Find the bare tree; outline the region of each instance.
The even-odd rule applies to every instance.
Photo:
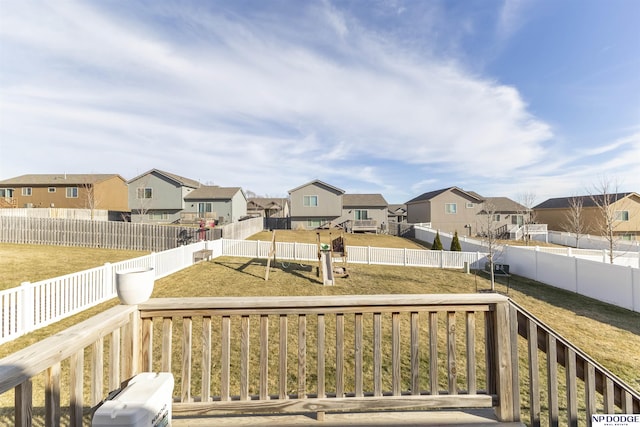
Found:
[[[574,236],[575,240],[575,247],[578,248],[580,239],[586,232],[586,227],[583,214],[583,197],[575,196],[569,199],[569,208],[565,216],[565,221],[562,226],[564,230]]]
[[[614,251],[619,239],[615,231],[619,223],[618,212],[614,204],[623,196],[618,193],[618,182],[607,177],[602,177],[593,187],[593,191],[590,197],[598,211],[597,226],[600,235],[604,237],[608,245],[610,263],[613,264],[615,256]]]
[[[495,279],[494,268],[495,261],[498,255],[499,244],[497,231],[498,227],[498,221],[496,221],[496,206],[489,202],[485,201],[483,210],[479,214],[483,215],[479,225],[480,229],[479,232],[483,245],[487,250],[488,254],[487,257],[490,269],[491,292],[495,291]]]
[[[533,206],[535,206],[536,194],[533,192],[525,192],[519,195],[518,203],[524,207],[517,213],[522,216],[523,220],[522,228],[523,232],[523,239],[527,247],[530,243],[531,237],[531,225],[536,223],[536,219],[534,209],[533,211]]]
[[[85,196],[84,201],[86,209],[90,209],[90,218],[91,220],[95,219],[95,210],[97,209],[101,202],[100,198],[97,193],[95,187],[94,183],[85,182],[87,183],[82,184],[82,189],[84,190]]]
[[[149,174],[141,180],[139,184],[137,184],[135,196],[136,198],[137,206],[136,213],[139,217],[139,221],[143,222],[151,207],[152,203],[153,193],[153,189],[149,185],[151,174]]]

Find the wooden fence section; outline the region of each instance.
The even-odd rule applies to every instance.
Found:
[[[507,298],[499,295],[479,294],[475,295],[409,295],[314,297],[209,298],[155,299],[141,305],[141,370],[148,371],[159,369],[173,372],[179,385],[175,391],[180,403],[173,404],[174,414],[212,415],[225,413],[280,412],[392,409],[405,409],[417,407],[444,408],[495,408],[499,419],[513,421],[513,387]],[[192,369],[196,359],[201,361],[199,371]],[[174,341],[180,347],[177,351],[170,349]],[[481,350],[481,341],[489,345]]]
[[[3,412],[0,421],[7,425],[60,425],[60,421],[73,426],[88,425],[91,410],[112,390],[139,371],[171,371],[175,379],[173,415],[213,416],[225,413],[280,412],[320,412],[350,410],[429,408],[494,408],[498,420],[520,420],[530,425],[590,425],[591,414],[616,413],[640,413],[639,394],[504,296],[496,294],[425,295],[384,295],[328,297],[208,298],[157,299],[137,306],[118,306],[0,360],[0,399],[13,405],[13,415]]]
[[[640,394],[584,353],[514,302],[510,300],[512,336],[518,335],[524,338],[525,345],[520,347],[525,349],[526,357],[520,355],[519,360],[527,362],[524,367],[521,362],[518,383],[528,384],[527,391],[521,395],[521,400],[517,406],[524,409],[521,418],[531,426],[543,425],[556,426],[560,424],[572,426],[591,425],[591,415],[612,413],[634,414],[640,413]],[[518,354],[514,353],[514,360],[518,360]],[[519,347],[513,346],[516,352]]]
[[[214,229],[200,230],[196,227],[182,227],[166,225],[105,221],[95,221],[75,219],[17,217],[6,217],[0,216],[0,242],[9,243],[54,245],[149,251],[162,251],[201,240],[214,240]],[[228,239],[244,239],[262,230],[262,218],[253,218],[248,220],[217,227],[223,229],[219,234]]]
[[[178,246],[178,239],[182,228],[179,227],[121,222],[47,218],[9,217],[0,217],[0,242],[8,243],[57,245],[117,249],[149,251],[161,251]]]

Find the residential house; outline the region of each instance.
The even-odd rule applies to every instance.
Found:
[[[128,193],[129,207],[131,211],[131,222],[169,223],[178,222],[186,205],[185,198],[188,194],[201,186],[200,182],[156,169],[152,169],[128,181]]]
[[[603,204],[608,196],[609,211],[614,219],[613,228],[614,235],[626,240],[640,240],[640,194],[633,192],[625,192],[606,195],[584,196],[551,198],[541,203],[533,208],[537,221],[547,223],[550,230],[573,232],[568,224],[571,213],[572,202],[577,201],[580,206],[581,217],[584,225],[584,229],[582,234],[603,235],[601,224],[604,218],[602,211],[598,206]]]
[[[456,231],[462,235],[474,236],[480,232],[481,225],[479,221],[478,214],[482,211],[484,199],[475,193],[466,191],[454,186],[425,193],[407,202],[407,223],[430,223],[432,228],[452,233]]]
[[[342,199],[345,191],[319,180],[315,180],[308,183],[290,190],[289,191],[291,207],[291,229],[312,229],[329,226],[335,221],[339,220],[343,213],[343,203]]]
[[[195,217],[209,223],[209,220],[214,220],[218,224],[225,224],[238,221],[247,217],[247,199],[243,190],[239,187],[201,186],[185,196],[185,206],[182,217],[185,218],[191,218]]]
[[[247,215],[251,217],[278,218],[285,218],[289,217],[289,199],[285,198],[274,198],[250,197],[247,202]]]
[[[123,213],[128,211],[127,184],[124,178],[117,174],[28,174],[0,181],[0,191],[1,207],[32,208],[55,208],[105,210],[110,211],[110,217],[116,217]]]
[[[382,194],[346,194],[343,190],[318,180],[315,180],[289,191],[291,207],[291,229],[314,229],[319,228],[342,227],[349,231],[379,231],[386,225],[388,205]]]
[[[523,225],[530,223],[531,215],[530,209],[506,197],[485,197],[483,209],[481,213],[479,221],[480,229],[491,227],[500,238],[514,238],[518,235],[517,232]],[[490,214],[492,218],[485,216]]]
[[[404,204],[390,204],[388,207],[388,222],[404,223],[408,222],[407,221],[407,206]]]
[[[350,219],[346,227],[348,231],[353,232],[363,231],[370,232],[377,232],[386,230],[388,218],[388,204],[381,194],[344,194],[342,200],[343,205],[342,210],[342,218],[346,218]]]

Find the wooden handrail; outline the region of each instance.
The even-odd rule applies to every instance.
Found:
[[[172,372],[177,377],[173,409],[175,415],[209,415],[222,413],[323,411],[424,408],[494,408],[498,420],[517,421],[526,416],[534,426],[547,416],[552,425],[565,418],[574,425],[581,416],[610,411],[640,413],[640,394],[507,297],[493,293],[480,294],[457,294],[153,299],[138,306],[118,306],[0,360],[0,393],[15,389],[15,425],[31,425],[33,414],[32,378],[45,372],[45,426],[60,423],[61,381],[69,381],[70,425],[81,426],[88,407],[96,405],[104,396],[105,389],[113,390],[137,372],[157,370]],[[528,360],[529,393],[521,393],[518,360]],[[526,340],[527,357],[518,357],[518,338]],[[538,365],[538,352],[546,353],[546,367]],[[484,358],[479,358],[482,344],[475,339],[484,334]],[[70,370],[69,378],[60,374],[63,361]],[[578,402],[578,389],[585,392],[584,404]],[[546,406],[539,398],[546,394],[549,401]],[[566,407],[559,390],[566,390]],[[88,355],[91,365],[85,369],[84,360]],[[539,371],[548,373],[539,380]],[[311,342],[309,331],[317,338]],[[107,339],[108,355],[103,349]]]
[[[174,414],[207,414],[262,411],[288,412],[313,409],[319,411],[423,407],[494,407],[499,420],[514,421],[513,394],[508,299],[500,294],[411,294],[405,295],[315,296],[289,297],[154,299],[139,305],[142,327],[142,370],[150,370],[159,350],[163,357],[169,353],[174,322],[182,322],[182,345],[181,366],[173,366],[169,360],[163,366],[174,371],[180,380],[177,392],[180,402],[174,404]],[[489,322],[485,333],[490,346],[486,360],[475,360],[476,313],[484,313]],[[487,394],[488,385],[478,386],[477,368],[495,370],[490,376],[494,382]],[[192,360],[200,351],[206,368],[199,377],[191,371]],[[212,359],[219,366],[217,374],[219,395],[210,388]],[[445,378],[438,379],[438,361],[444,349],[448,373]],[[446,321],[446,348],[437,340],[442,321]],[[316,342],[307,342],[307,324],[317,329]],[[288,338],[290,327],[298,330],[297,348],[288,348],[294,338]],[[366,373],[363,367],[365,347],[372,351]],[[192,396],[193,382],[201,382],[201,397]],[[428,334],[428,357],[421,355],[421,343]],[[195,327],[203,332],[201,350],[194,344],[199,338],[193,331]],[[297,354],[297,366],[287,366],[291,353]],[[458,357],[467,365],[467,372],[458,372]],[[231,366],[234,353],[240,368],[234,371]],[[386,355],[391,370],[384,370],[382,360]],[[212,339],[212,325],[219,325],[216,339]],[[465,326],[462,330],[456,324],[457,313]],[[258,349],[252,353],[249,342],[257,342]],[[308,368],[316,369],[315,376],[307,377]],[[429,326],[420,326],[421,313]],[[461,388],[459,379],[466,378],[467,386]],[[157,320],[162,324],[162,331],[153,327]],[[238,342],[231,341],[232,329]],[[279,352],[269,353],[276,344]],[[257,377],[250,377],[250,371],[257,372]],[[331,363],[324,366],[330,353]],[[291,387],[290,381],[297,381],[297,386]],[[364,387],[365,375],[370,386]],[[269,332],[273,323],[277,331]],[[328,367],[334,376],[328,378]],[[154,343],[163,342],[160,349]],[[409,362],[408,369],[400,366]],[[382,345],[388,348],[383,355]],[[442,389],[442,380],[448,385]]]
[[[542,392],[538,378],[540,367],[538,363],[537,350],[547,354],[547,377],[545,381],[548,385],[548,416],[550,425],[557,424],[560,414],[558,390],[558,384],[563,383],[567,391],[567,418],[571,424],[578,421],[577,379],[584,381],[585,397],[584,410],[587,424],[592,415],[599,413],[612,413],[617,406],[623,413],[640,413],[640,394],[627,384],[549,327],[514,301],[509,301],[516,318],[511,327],[517,328],[517,334],[527,340],[530,386],[528,404],[520,406],[529,407],[531,425],[540,425],[541,404],[540,399]],[[565,368],[565,380],[557,379],[558,371],[556,365]],[[596,392],[603,396],[603,408],[598,408],[596,402]]]

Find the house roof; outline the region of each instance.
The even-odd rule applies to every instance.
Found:
[[[208,186],[202,186],[194,190],[184,197],[185,200],[193,200],[200,199],[198,200],[213,199],[222,199],[226,200],[231,198],[240,191],[242,191],[240,187],[230,187]]]
[[[386,207],[389,205],[381,194],[344,194],[342,202],[343,202],[343,207]]]
[[[171,173],[154,168],[128,181],[127,183],[130,183],[141,178],[146,175],[154,173],[164,176],[177,183],[183,186],[193,188],[197,188],[201,186],[200,182]]]
[[[295,188],[288,191],[290,193],[291,193],[307,186],[314,185],[324,186],[325,187],[335,191],[344,195],[345,191],[341,189],[316,179],[312,181]]]
[[[288,198],[269,198],[253,197],[248,199],[248,203],[251,203],[258,207],[263,208],[270,208],[274,206],[281,208],[285,206],[288,202]]]
[[[605,200],[605,195],[588,195],[586,196],[576,196],[553,198],[547,200],[537,205],[532,209],[563,209],[571,207],[572,199],[576,199],[582,202],[582,207],[584,208],[597,206],[597,204],[602,204],[602,201]],[[637,193],[631,192],[627,192],[623,193],[610,194],[611,202],[616,202],[629,196],[634,195],[640,197]]]
[[[453,186],[425,193],[405,203],[408,203],[406,204],[430,200],[439,195],[448,191],[457,191],[468,197],[468,198],[473,199],[479,202],[483,202],[483,198],[476,193],[467,191],[455,186]]]
[[[504,213],[509,212],[525,212],[528,210],[525,206],[510,199],[506,197],[486,197],[485,200],[485,205],[489,204],[493,206],[495,212],[500,212]]]
[[[400,213],[405,214],[407,210],[406,205],[402,204],[390,204],[389,206],[388,204],[388,209],[391,214],[396,214]]]
[[[118,177],[124,182],[125,182],[124,178],[117,174],[28,174],[0,181],[0,185],[32,185],[36,186],[41,185],[82,185],[98,183],[114,177]]]

